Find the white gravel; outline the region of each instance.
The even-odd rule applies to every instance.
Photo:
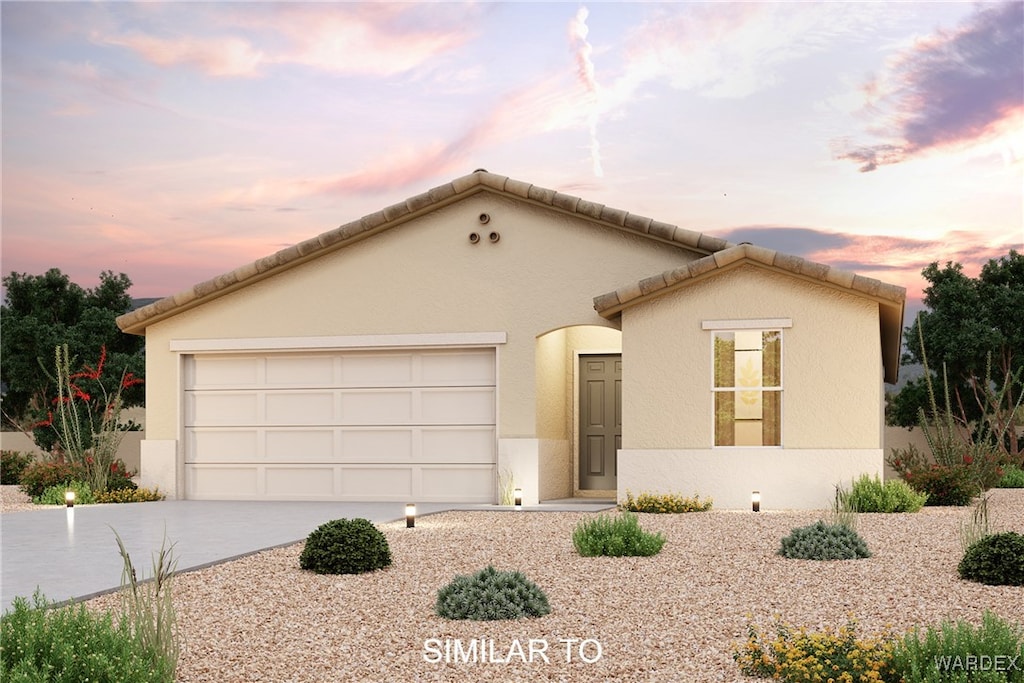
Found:
[[[0,485],[0,513],[20,512],[59,507],[59,505],[33,505],[29,496],[21,491],[18,485]]]
[[[301,543],[178,576],[175,592],[184,641],[179,681],[275,681],[744,681],[731,658],[731,646],[743,638],[748,619],[769,627],[775,615],[794,625],[839,627],[855,616],[864,635],[937,623],[946,617],[979,621],[984,608],[1019,622],[1024,588],[984,586],[959,580],[955,569],[961,555],[958,527],[971,511],[967,508],[926,508],[918,514],[860,515],[859,530],[874,555],[870,559],[836,562],[788,560],[774,554],[781,538],[793,528],[814,522],[825,512],[713,512],[681,515],[640,515],[643,528],[664,533],[668,541],[660,554],[650,558],[580,558],[572,548],[571,531],[588,513],[494,512],[454,512],[418,518],[415,530],[400,523],[382,525],[395,561],[389,569],[359,576],[320,576],[298,569]],[[470,574],[488,565],[523,572],[547,593],[553,612],[539,619],[498,622],[449,621],[433,615],[436,592],[457,574]],[[460,639],[464,649],[481,637],[494,644],[494,658],[504,660],[517,643],[528,660],[533,639],[533,661],[523,661],[514,653],[509,663],[444,661],[445,639]],[[1024,490],[993,490],[990,514],[994,528],[1024,532]],[[114,606],[116,596],[104,596],[89,603],[102,609]],[[577,644],[588,639],[583,655],[592,662],[581,661]],[[567,662],[564,640],[575,639]],[[425,661],[440,651],[441,662]]]

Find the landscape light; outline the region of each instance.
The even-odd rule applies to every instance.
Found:
[[[415,528],[415,523],[416,507],[414,503],[407,504],[405,509],[406,523],[406,528]]]
[[[752,512],[760,512],[760,507],[761,497],[759,491],[753,491],[751,496]]]
[[[75,500],[75,492],[72,490],[67,490],[65,493],[65,500],[67,508],[73,508]]]
[[[514,508],[518,510],[522,508],[522,488],[514,488]]]

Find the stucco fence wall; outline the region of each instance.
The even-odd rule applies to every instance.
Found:
[[[128,470],[138,472],[140,468],[140,459],[141,443],[145,438],[145,429],[141,431],[127,432],[120,445],[117,456],[124,462]],[[8,450],[34,454],[39,459],[42,455],[30,437],[20,432],[5,432],[0,432],[0,450]],[[136,424],[144,425],[145,413],[144,408],[134,408],[123,412],[123,420],[133,420]]]

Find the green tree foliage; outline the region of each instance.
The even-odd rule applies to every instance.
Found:
[[[921,272],[930,285],[924,290],[924,303],[927,308],[904,333],[908,343],[903,363],[923,363],[926,357],[935,381],[940,381],[943,366],[948,374],[954,412],[963,424],[977,423],[984,414],[992,432],[1007,434],[1003,447],[1016,460],[1020,460],[1021,444],[1013,426],[1024,423],[1020,410],[1014,410],[1024,393],[1024,297],[1024,255],[1012,249],[1007,256],[988,261],[976,278],[965,276],[961,264],[949,262],[943,267],[933,262]],[[890,422],[907,427],[917,425],[921,408],[928,409],[925,381],[923,377],[909,383],[892,399]],[[996,397],[1001,397],[1001,405],[991,404]],[[924,349],[916,342],[923,338]]]
[[[27,427],[45,418],[56,391],[53,376],[53,349],[64,344],[68,345],[71,356],[82,363],[96,363],[101,347],[107,347],[107,367],[119,377],[124,370],[141,379],[144,375],[144,338],[123,333],[116,327],[115,318],[131,309],[132,303],[128,291],[132,284],[127,275],[105,271],[100,274],[100,284],[87,290],[74,283],[58,269],[51,269],[41,276],[13,272],[2,279],[6,295],[0,313],[2,320],[0,327],[0,378],[7,389],[2,404],[5,427]],[[144,404],[144,386],[140,384],[126,389],[122,397],[125,408]]]

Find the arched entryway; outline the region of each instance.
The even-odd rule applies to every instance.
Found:
[[[593,325],[575,325],[556,329],[538,336],[536,344],[537,433],[539,441],[539,463],[542,500],[575,496],[614,497],[616,488],[616,453],[621,437],[621,333],[618,329]]]

